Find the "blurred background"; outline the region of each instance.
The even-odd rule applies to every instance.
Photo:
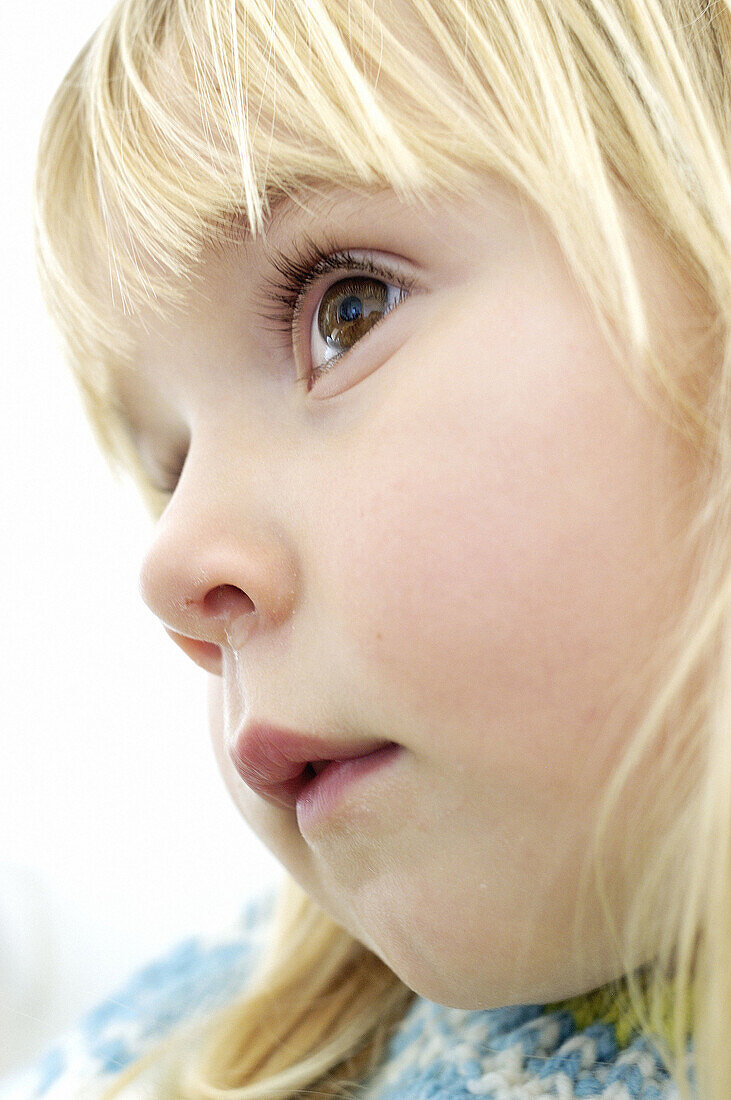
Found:
[[[31,182],[38,135],[44,111],[70,63],[112,5],[108,0],[35,0],[0,4],[0,101],[4,103],[0,176],[5,215],[2,236],[3,427],[0,436],[1,499],[0,576],[4,585],[4,628],[0,636],[2,758],[0,777],[0,1078],[39,1056],[57,1035],[146,961],[191,933],[220,931],[233,922],[247,900],[281,879],[281,869],[236,811],[220,779],[209,743],[206,718],[206,675],[175,646],[138,595],[136,576],[153,528],[130,486],[115,483],[96,447],[40,297],[32,254]]]

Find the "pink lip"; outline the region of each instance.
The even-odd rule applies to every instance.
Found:
[[[320,791],[324,793],[338,775],[344,780],[350,774],[353,778],[368,762],[372,765],[383,762],[381,750],[389,747],[400,748],[392,742],[371,740],[347,743],[343,740],[288,730],[261,722],[247,722],[238,733],[229,750],[231,759],[239,775],[250,788],[273,804],[300,811],[300,805],[314,805],[313,799]],[[320,761],[332,761],[318,776],[306,765]]]
[[[296,814],[300,831],[305,834],[337,807],[338,801],[345,791],[353,782],[382,768],[403,752],[403,746],[391,742],[379,749],[364,756],[347,760],[330,762],[321,773],[310,779],[299,792],[296,799]]]

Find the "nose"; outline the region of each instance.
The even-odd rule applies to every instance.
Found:
[[[225,509],[223,497],[217,505],[175,510],[175,498],[159,522],[154,540],[143,561],[138,585],[144,602],[162,622],[167,633],[193,661],[213,674],[221,675],[223,646],[240,647],[256,634],[276,629],[290,618],[296,602],[296,570],[282,530],[252,526],[236,508]]]

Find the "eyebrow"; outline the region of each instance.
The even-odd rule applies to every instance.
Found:
[[[264,232],[274,226],[280,227],[302,212],[304,207],[295,200],[299,197],[297,192],[290,193],[279,191],[274,194],[269,204],[269,215],[264,223]],[[252,239],[251,229],[248,218],[243,210],[237,207],[230,210],[224,224],[235,231],[238,239],[248,241]],[[304,208],[307,213],[316,216],[323,212],[318,208],[325,204],[326,196],[322,194],[315,194]],[[330,201],[338,202],[337,197],[329,196]]]
[[[270,213],[264,224],[264,236],[272,228],[279,230],[287,229],[292,222],[296,224],[299,219],[305,218],[314,220],[326,216],[336,217],[342,209],[357,200],[363,201],[372,198],[382,197],[389,193],[390,189],[383,185],[369,190],[348,190],[341,187],[325,186],[323,190],[308,194],[304,190],[288,192],[278,191],[270,201]],[[245,243],[253,239],[250,226],[245,214],[241,209],[234,209],[229,214],[226,225],[234,231],[236,240]]]

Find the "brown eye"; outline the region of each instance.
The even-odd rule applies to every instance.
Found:
[[[261,317],[286,333],[291,342],[297,367],[295,382],[305,384],[309,393],[318,377],[331,370],[365,336],[394,309],[411,296],[416,287],[416,278],[368,256],[361,256],[348,250],[326,251],[312,241],[305,252],[293,245],[290,255],[274,249],[272,264],[282,277],[281,281],[265,278],[263,301],[273,299],[281,305],[273,313],[262,310]],[[311,289],[319,286],[322,278],[340,272],[340,278],[320,291],[319,296],[310,293]],[[309,334],[309,343],[305,345],[304,334]]]
[[[389,311],[387,285],[380,280],[364,276],[355,276],[338,282],[331,286],[322,297],[316,316],[318,331],[328,347],[338,352],[343,352],[351,347]]]

